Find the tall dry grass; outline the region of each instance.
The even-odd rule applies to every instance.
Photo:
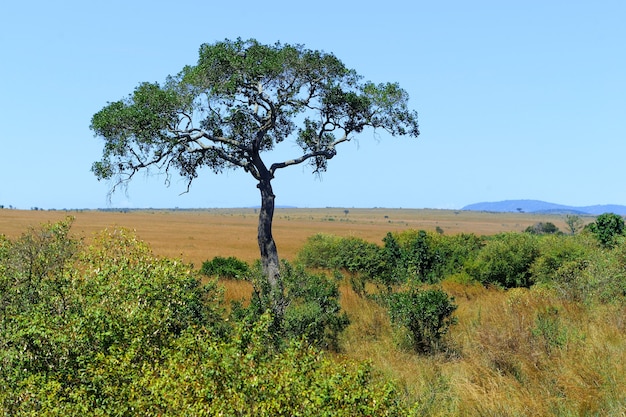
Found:
[[[518,289],[506,291],[450,282],[443,284],[443,288],[454,297],[459,307],[456,313],[458,324],[450,331],[447,351],[435,356],[419,356],[397,346],[385,310],[371,300],[360,297],[347,285],[341,286],[342,304],[352,322],[342,338],[343,356],[370,361],[383,377],[394,379],[401,386],[408,401],[416,404],[416,415],[439,416],[625,416],[626,410],[626,307],[617,305],[583,305],[560,299],[556,294],[544,289]]]
[[[341,350],[336,355],[337,360],[350,359],[370,361],[382,378],[394,380],[401,389],[406,400],[414,405],[415,415],[430,416],[626,416],[626,305],[587,305],[565,300],[549,290],[539,288],[510,290],[488,289],[480,285],[443,282],[442,288],[456,299],[458,324],[450,330],[446,351],[433,356],[421,356],[399,346],[385,309],[371,299],[360,296],[345,282],[340,287],[342,307],[352,322],[341,337]],[[249,298],[251,287],[244,281],[222,281],[227,301]]]

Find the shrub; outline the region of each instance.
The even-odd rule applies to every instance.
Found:
[[[532,264],[539,254],[537,237],[529,234],[509,232],[497,235],[488,240],[485,245],[473,260],[469,261],[465,269],[474,279],[484,284],[498,285],[505,288],[522,287],[530,287],[533,283],[533,278],[530,269]]]
[[[201,273],[207,276],[229,279],[245,279],[246,274],[249,272],[249,267],[247,263],[232,256],[227,258],[218,256],[209,261],[204,261],[201,268]]]
[[[348,271],[354,273],[360,272],[365,274],[370,278],[376,275],[381,266],[380,250],[379,246],[356,237],[343,237],[338,240],[336,251],[337,267]]]
[[[570,287],[570,291],[574,290],[576,298],[584,302],[597,301],[604,303],[616,303],[624,305],[626,302],[626,267],[623,262],[626,249],[626,238],[620,237],[615,239],[612,250],[594,251],[585,263],[583,268],[577,271],[573,276],[573,280],[569,282]]]
[[[584,233],[573,236],[549,237],[542,238],[539,243],[540,253],[531,267],[531,272],[536,282],[554,289],[564,298],[572,301],[588,303],[600,302],[605,303],[613,302],[622,303],[626,300],[626,237],[620,236],[616,237],[611,248],[598,247],[593,235]]]
[[[281,264],[280,276],[285,293],[283,299],[287,302],[283,317],[273,317],[272,333],[275,344],[280,344],[283,339],[301,339],[312,345],[323,348],[338,349],[338,336],[347,326],[349,322],[346,314],[341,312],[339,301],[339,290],[336,282],[320,273],[316,274],[307,272],[301,264],[293,265],[283,260]],[[254,323],[270,308],[274,295],[270,293],[269,287],[259,265],[252,270],[251,280],[254,286],[254,291],[249,308],[243,308],[240,303],[235,303],[233,312],[235,320]]]
[[[338,362],[304,340],[293,340],[276,349],[271,342],[273,321],[268,312],[260,315],[253,323],[245,322],[226,327],[219,304],[220,293],[214,280],[204,287],[192,267],[179,261],[154,256],[147,246],[126,230],[106,231],[95,237],[91,246],[85,248],[69,236],[69,224],[59,223],[29,232],[16,241],[0,237],[0,365],[0,415],[64,416],[69,415],[163,416],[170,415],[229,415],[252,416],[296,415],[319,416],[401,416],[409,414],[396,387],[374,376],[368,363]],[[338,312],[337,285],[322,275],[310,276],[298,267],[283,265],[283,273],[292,303],[288,308],[291,329],[310,338],[329,340],[326,330],[346,326]],[[304,310],[289,311],[292,305]],[[306,300],[314,300],[314,305],[306,305]]]
[[[613,213],[605,213],[597,217],[596,221],[588,226],[591,231],[596,237],[602,246],[607,247],[612,247],[614,244],[617,236],[624,234],[625,223],[622,217]]]
[[[432,275],[437,264],[441,262],[441,258],[437,252],[433,247],[432,240],[432,236],[420,229],[415,237],[408,242],[404,247],[402,251],[402,255],[407,272],[409,277],[415,277],[420,281],[424,282],[433,281]]]
[[[445,236],[437,236],[433,243],[438,254],[438,258],[442,261],[436,265],[435,274],[441,278],[461,272],[467,261],[474,258],[484,245],[483,239],[471,233],[460,233],[460,234]]]
[[[401,394],[394,386],[377,378],[368,364],[349,361],[336,362],[322,351],[294,340],[280,351],[272,351],[267,345],[272,319],[264,313],[254,325],[237,328],[231,340],[217,341],[206,334],[189,332],[171,349],[166,352],[167,361],[159,369],[148,369],[137,388],[141,395],[134,396],[132,404],[136,415],[189,415],[260,416],[350,416],[404,416],[409,414],[401,399]]]
[[[551,234],[562,234],[558,227],[551,222],[538,222],[531,226],[528,226],[525,230],[526,233],[534,234],[538,235]]]
[[[539,252],[530,269],[534,281],[542,283],[551,284],[559,282],[563,268],[569,268],[573,263],[577,264],[581,264],[587,261],[590,255],[590,248],[577,236],[563,236],[546,236],[539,240]]]
[[[343,269],[353,273],[360,272],[372,275],[380,268],[381,260],[378,245],[367,242],[361,238],[351,237],[343,237],[321,234],[317,234],[310,237],[299,252],[297,258],[299,262],[306,267],[313,268],[336,269]]]
[[[386,288],[388,292],[392,292],[392,286],[406,281],[407,274],[402,257],[402,249],[397,239],[392,233],[388,232],[386,236],[383,239],[384,246],[381,251],[381,265],[380,269],[375,276],[376,280]]]
[[[68,235],[69,223],[60,222],[26,234],[14,242],[10,242],[8,268],[1,275],[6,291],[0,294],[3,312],[0,316],[0,409],[9,415],[19,414],[46,415],[36,411],[53,406],[56,414],[74,414],[81,408],[94,411],[98,405],[128,402],[132,383],[141,375],[141,368],[157,366],[164,360],[163,354],[186,329],[203,326],[216,337],[224,335],[225,331],[218,303],[219,292],[213,282],[203,287],[190,266],[178,261],[155,257],[132,233],[124,230],[101,233],[90,247],[77,252],[77,242]]]
[[[413,287],[409,291],[391,294],[388,299],[390,316],[392,323],[407,328],[411,336],[413,349],[417,352],[426,354],[438,351],[443,348],[442,341],[443,336],[448,332],[449,326],[456,323],[456,319],[452,315],[457,307],[454,303],[454,299],[440,289],[429,289],[423,290]]]
[[[335,236],[324,234],[315,234],[307,239],[306,243],[304,245],[299,251],[296,259],[306,267],[313,268],[319,268],[332,269],[339,268],[336,256],[339,238]]]
[[[32,228],[13,242],[2,236],[0,243],[0,286],[3,290],[0,294],[0,306],[10,306],[17,311],[28,311],[38,305],[42,298],[52,294],[56,297],[61,297],[68,283],[67,273],[74,258],[80,247],[80,240],[68,236],[73,220],[70,216],[66,220],[56,223],[43,225],[38,229]]]
[[[385,273],[392,276],[386,279],[393,283],[405,282],[410,278],[417,281],[435,283],[440,281],[449,275],[459,273],[468,259],[472,258],[482,246],[482,239],[472,234],[461,234],[447,236],[435,233],[411,230],[395,235],[388,233],[384,240],[385,245],[383,250],[385,263]]]

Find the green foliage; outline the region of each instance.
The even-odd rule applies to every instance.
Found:
[[[443,336],[448,332],[450,325],[456,324],[456,318],[452,316],[457,307],[454,303],[454,299],[440,289],[427,289],[423,290],[413,287],[408,291],[391,294],[388,300],[390,317],[393,323],[408,329],[411,336],[413,349],[419,353],[427,354],[436,352],[442,349]]]
[[[538,235],[549,234],[558,234],[563,233],[551,222],[539,222],[531,226],[528,226],[524,232]]]
[[[272,350],[267,343],[272,326],[272,318],[264,313],[252,327],[238,327],[230,340],[218,341],[200,332],[186,332],[166,354],[167,359],[161,367],[146,370],[135,389],[140,394],[134,397],[131,404],[138,415],[171,416],[190,415],[267,416],[404,416],[409,412],[401,403],[399,394],[394,385],[377,381],[368,364],[343,363],[338,364],[314,347],[293,341],[281,351]]]
[[[249,267],[247,263],[232,256],[226,258],[218,256],[209,261],[203,262],[200,272],[206,276],[230,279],[245,279],[246,275],[249,271]]]
[[[402,261],[402,249],[397,239],[392,233],[388,232],[386,236],[383,239],[384,245],[381,252],[382,258],[382,266],[379,272],[376,276],[375,279],[385,286],[388,292],[392,292],[392,287],[405,281],[407,274]]]
[[[420,230],[401,250],[401,257],[409,277],[414,277],[423,282],[433,281],[432,275],[436,265],[442,262],[440,257],[433,244],[433,236],[422,230]]]
[[[334,157],[337,145],[367,127],[384,129],[392,135],[419,135],[417,113],[408,109],[408,94],[395,83],[375,84],[363,81],[361,77],[332,54],[307,49],[300,45],[281,44],[265,45],[253,39],[238,39],[200,45],[197,64],[184,67],[177,75],[167,77],[165,84],[142,83],[127,98],[109,104],[93,116],[90,128],[105,141],[102,160],[93,165],[92,170],[98,178],[115,179],[122,183],[131,179],[137,171],[150,168],[164,169],[168,175],[175,170],[190,182],[196,179],[201,168],[206,167],[218,173],[227,168],[242,168],[257,180],[273,178],[276,169],[305,162],[310,164],[316,172],[326,170],[328,160]],[[301,155],[273,164],[263,162],[261,155],[290,136],[301,149]]]
[[[543,310],[538,312],[535,319],[535,325],[531,330],[532,335],[541,343],[542,343],[545,350],[549,353],[556,349],[564,347],[567,343],[569,339],[568,329],[562,322],[559,309],[555,307],[548,307]]]
[[[282,261],[280,275],[285,293],[280,298],[287,302],[283,318],[273,317],[272,333],[275,344],[280,344],[286,339],[299,339],[316,346],[327,349],[338,349],[338,336],[347,326],[349,322],[346,314],[341,312],[339,301],[339,291],[337,283],[323,274],[314,274],[307,272],[301,264],[292,265],[286,261]],[[255,322],[269,310],[275,296],[267,283],[265,277],[258,266],[253,272],[252,282],[256,286],[249,308],[244,308],[239,304],[235,304],[234,313],[236,319],[240,321]]]
[[[470,260],[476,257],[484,245],[484,239],[471,233],[461,233],[450,236],[442,236],[436,241],[439,258],[443,260],[442,264],[438,266],[437,274],[440,278],[459,273],[463,270],[465,264]]]
[[[298,252],[297,257],[297,261],[306,267],[311,268],[337,269],[342,267],[337,255],[337,251],[340,250],[340,244],[341,238],[336,236],[319,233],[308,238],[306,242]]]
[[[537,237],[529,234],[509,232],[497,235],[489,239],[474,259],[468,262],[465,269],[474,279],[484,284],[498,285],[505,288],[522,287],[530,287],[534,281],[530,268],[539,254]]]
[[[407,231],[399,234],[388,233],[383,239],[383,247],[352,237],[346,238],[320,234],[310,237],[298,254],[298,258],[305,266],[330,269],[343,269],[352,273],[351,280],[357,284],[366,279],[376,282],[391,292],[393,286],[404,283],[408,280],[420,282],[438,282],[444,277],[461,271],[465,262],[476,254],[482,246],[482,240],[471,233],[448,236],[422,231]]]
[[[310,237],[298,253],[298,261],[307,267],[312,268],[337,269],[342,269],[352,272],[356,272],[371,273],[379,268],[382,260],[380,257],[379,248],[376,244],[370,243],[360,238],[354,237],[341,237],[323,234],[317,234]]]
[[[595,302],[624,304],[626,300],[626,266],[624,262],[626,250],[626,238],[619,237],[615,239],[612,249],[597,250],[590,252],[589,256],[578,263],[574,263],[572,267],[559,276],[557,283],[558,287],[565,296],[576,301],[591,303]]]
[[[589,228],[596,237],[603,247],[612,247],[614,244],[617,237],[624,234],[625,223],[623,217],[613,213],[606,213],[597,217],[594,223],[589,224]]]
[[[286,336],[293,338],[301,338],[320,347],[338,349],[338,336],[347,326],[349,322],[346,314],[341,311],[339,300],[340,296],[338,286],[336,282],[328,278],[323,274],[313,274],[306,272],[302,266],[294,266],[284,261],[282,265],[281,275],[283,278],[289,304],[285,312],[284,328]]]
[[[66,311],[64,294],[70,282],[70,263],[80,247],[80,241],[69,237],[69,233],[73,219],[69,216],[65,221],[45,225],[38,229],[31,229],[13,242],[4,237],[0,237],[0,295],[0,312],[8,314],[14,312],[28,312],[37,307],[42,300],[49,295],[53,295],[54,303],[58,303],[57,310]]]
[[[544,237],[538,241],[538,247],[539,253],[531,266],[530,271],[534,282],[547,284],[559,282],[565,271],[571,271],[571,268],[589,261],[590,255],[592,249],[580,238],[573,236],[553,236]]]
[[[482,240],[472,234],[461,234],[448,236],[431,232],[410,230],[395,235],[390,233],[383,239],[384,244],[383,253],[385,267],[381,275],[386,282],[393,284],[402,283],[408,280],[420,282],[428,282],[433,283],[441,281],[444,277],[455,274],[461,271],[466,261],[474,256],[480,249],[482,245]]]
[[[483,246],[482,239],[470,233],[462,233],[457,235],[445,236],[436,233],[420,231],[415,236],[415,230],[401,233],[398,238],[400,242],[404,241],[401,258],[407,271],[421,271],[417,276],[421,281],[435,283],[448,276],[461,272],[466,261],[474,257]]]
[[[62,222],[29,232],[14,242],[4,241],[2,283],[5,290],[0,295],[0,393],[0,406],[6,414],[40,414],[37,410],[47,410],[52,414],[61,415],[65,413],[101,409],[115,403],[124,408],[132,389],[131,384],[144,367],[156,366],[164,360],[163,353],[187,329],[203,326],[217,336],[226,334],[217,300],[219,293],[213,283],[203,288],[191,267],[180,262],[157,258],[128,231],[118,230],[96,237],[92,246],[84,249],[68,234],[70,222]]]
[[[590,234],[566,235],[557,233],[537,235],[533,233],[504,233],[489,237],[479,237],[472,234],[442,235],[435,232],[411,230],[398,233],[388,233],[383,239],[383,247],[358,239],[319,234],[311,237],[297,256],[308,267],[347,270],[353,288],[357,294],[364,295],[366,281],[374,282],[389,293],[404,283],[437,283],[445,278],[467,282],[473,280],[486,285],[494,285],[505,288],[529,287],[536,283],[555,288],[566,297],[578,300],[597,299],[607,300],[619,298],[625,287],[626,267],[622,268],[626,255],[617,255],[623,251],[625,239],[619,235],[615,238],[613,250],[601,254]]]
[[[348,323],[339,313],[337,285],[322,275],[308,275],[303,269],[285,264],[282,271],[291,304],[287,310],[284,331],[294,338],[279,347],[272,343],[274,322],[269,312],[260,314],[256,320],[226,325],[220,306],[221,294],[214,281],[203,287],[192,267],[179,261],[154,257],[148,247],[127,230],[106,231],[96,236],[88,248],[69,235],[71,220],[29,231],[14,242],[0,235],[0,393],[0,415],[66,416],[71,415],[162,416],[201,415],[273,416],[277,415],[336,416],[405,416],[407,412],[395,387],[375,376],[367,363],[337,362],[309,342],[313,340],[332,344],[333,334]]]

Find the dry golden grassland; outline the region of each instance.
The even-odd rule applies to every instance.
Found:
[[[171,257],[179,257],[198,266],[205,260],[218,256],[235,256],[248,262],[259,258],[256,236],[258,215],[254,209],[159,210],[123,211],[29,211],[0,209],[0,233],[10,237],[17,237],[29,227],[36,227],[43,223],[60,221],[71,215],[75,218],[73,231],[88,239],[95,232],[108,228],[123,227],[135,230],[139,238],[149,243],[156,254]],[[355,236],[379,244],[387,232],[415,229],[434,230],[439,227],[447,234],[466,232],[488,235],[506,231],[521,231],[534,223],[550,221],[563,230],[565,226],[562,216],[515,213],[492,213],[439,210],[393,209],[353,209],[328,208],[324,209],[276,209],[274,220],[274,235],[281,257],[291,260],[309,237],[317,233],[324,233],[342,236]]]
[[[625,416],[626,394],[626,307],[618,305],[586,305],[565,300],[547,290],[536,288],[504,291],[455,282],[443,282],[442,287],[456,300],[458,324],[451,328],[448,353],[432,356],[419,356],[398,347],[385,310],[373,301],[360,297],[345,283],[341,285],[342,305],[352,321],[341,340],[342,350],[336,354],[338,360],[345,358],[369,360],[381,374],[398,382],[409,401],[416,403],[418,415],[433,416],[576,416],[580,415]],[[0,210],[0,233],[14,238],[31,226],[45,222],[63,220],[68,214],[75,217],[73,231],[88,239],[93,232],[119,226],[136,230],[138,237],[150,244],[156,254],[182,258],[199,266],[203,261],[218,256],[234,256],[249,261],[257,259],[256,232],[257,218],[254,209],[214,209],[193,211],[144,210],[125,213],[92,211],[68,212]],[[274,233],[281,256],[292,260],[309,236],[320,233],[360,237],[379,244],[387,232],[414,229],[435,230],[438,226],[447,234],[470,232],[481,235],[509,231],[521,231],[534,223],[550,221],[562,230],[566,229],[562,217],[518,213],[502,214],[429,210],[379,209],[330,209],[278,209],[275,216]],[[227,299],[238,299],[250,295],[250,286],[243,282],[224,282]]]

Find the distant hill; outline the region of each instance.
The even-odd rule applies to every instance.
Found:
[[[563,205],[536,200],[506,200],[498,202],[484,202],[467,205],[461,210],[476,211],[501,212],[519,212],[545,214],[567,214],[590,215],[599,215],[605,213],[614,213],[622,216],[626,215],[626,206],[620,205],[598,205],[579,207]]]

